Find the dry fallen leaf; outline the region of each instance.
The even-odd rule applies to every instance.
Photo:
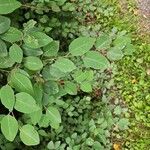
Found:
[[[116,143],[114,143],[113,146],[114,150],[121,150],[121,148],[120,144]]]
[[[138,80],[134,79],[130,82],[132,82],[132,84],[136,83],[137,81]]]
[[[134,11],[134,15],[138,15],[139,14],[139,10],[137,9],[132,10]]]
[[[150,75],[150,69],[147,69],[146,73],[147,71],[147,75]]]

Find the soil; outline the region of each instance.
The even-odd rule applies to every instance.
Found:
[[[143,33],[150,34],[150,0],[137,0],[138,4],[138,7],[140,15],[140,22],[141,30]]]

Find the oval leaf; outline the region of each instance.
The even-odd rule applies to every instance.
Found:
[[[37,57],[31,56],[27,57],[26,56],[24,66],[28,69],[34,71],[41,70],[43,68],[43,64],[41,60]]]
[[[40,32],[31,32],[27,34],[24,39],[25,44],[30,47],[34,49],[46,46],[48,44],[54,40],[48,36],[44,33]]]
[[[84,54],[90,50],[93,46],[95,42],[95,39],[90,37],[80,37],[76,39],[72,41],[72,42],[69,46],[69,50],[72,55],[75,56],[80,56]]]
[[[32,96],[27,93],[23,92],[16,94],[16,102],[14,108],[18,111],[24,113],[28,113],[26,114],[34,112],[39,110],[39,108],[37,104],[36,103],[36,102]]]
[[[12,142],[16,136],[18,131],[18,124],[17,120],[13,117],[9,115],[8,115],[4,117],[3,117],[1,121],[1,130],[6,139]]]
[[[0,14],[7,14],[13,12],[13,11],[21,6],[21,3],[15,0],[0,0]]]
[[[57,56],[57,55],[59,48],[59,41],[52,41],[52,42],[43,48],[44,54],[43,55],[47,57],[56,56]]]
[[[89,68],[90,67],[96,69],[100,69],[105,70],[109,65],[109,61],[102,55],[98,52],[92,51],[90,52],[88,52],[83,58],[84,63],[85,67]]]
[[[7,68],[12,67],[15,62],[14,63],[10,57],[0,57],[0,68]]]
[[[132,55],[134,51],[135,52],[136,51],[135,46],[131,44],[127,44],[125,48],[123,49],[124,55]]]
[[[77,85],[75,83],[68,81],[66,81],[64,85],[64,88],[67,93],[71,95],[77,95]]]
[[[32,124],[36,125],[40,120],[42,116],[42,109],[40,109],[37,111],[29,114],[29,116],[31,120]]]
[[[0,39],[0,57],[5,57],[8,55],[7,48],[6,44]],[[0,59],[1,59],[2,58],[0,58]]]
[[[40,48],[36,49],[31,48],[27,46],[24,44],[22,46],[24,54],[27,56],[39,56],[43,54],[43,52]]]
[[[9,27],[11,28],[5,33],[0,36],[2,39],[8,42],[13,43],[19,41],[23,39],[23,35],[22,32],[17,29],[13,27]]]
[[[92,92],[92,88],[91,83],[87,82],[83,82],[80,86],[81,90],[88,93],[88,92]]]
[[[16,44],[14,44],[10,47],[9,51],[9,55],[10,57],[14,62],[21,63],[23,58],[23,52],[21,48]]]
[[[123,56],[123,52],[119,49],[116,47],[114,47],[110,49],[107,53],[107,57],[111,60],[120,60]]]
[[[105,34],[101,35],[96,41],[96,44],[95,45],[98,50],[108,49],[109,48],[112,41],[112,40],[109,35]]]
[[[78,70],[72,75],[74,79],[76,82],[81,83],[85,81],[92,81],[94,77],[94,73],[93,70],[84,71],[84,73],[82,70]]]
[[[48,118],[49,116],[50,124],[50,126],[51,124],[53,128],[57,129],[59,125],[61,122],[61,116],[57,108],[52,106],[48,107],[48,109],[46,110],[46,114]]]
[[[75,68],[76,70],[76,67],[72,61],[68,59],[64,58],[60,58],[51,66],[58,69],[62,72],[65,73],[67,73],[73,71]]]
[[[32,84],[30,80],[27,76],[23,74],[18,72],[13,72],[15,73],[12,73],[9,80],[9,84],[16,89],[16,91],[20,92],[24,92],[28,93],[32,95],[34,94],[33,89],[33,88]]]
[[[10,24],[11,22],[9,18],[2,16],[0,16],[0,34],[1,34],[5,32],[10,28]]]
[[[12,88],[8,85],[4,86],[3,86],[0,91],[0,95],[1,101],[4,106],[11,111],[12,111],[13,107],[14,107],[15,99],[14,92]]]
[[[119,47],[117,48],[121,50],[124,48],[125,48],[126,45],[131,43],[131,38],[130,37],[126,35],[127,36],[119,36],[115,39],[113,43],[115,46],[115,47]]]
[[[38,145],[40,142],[39,134],[38,133],[32,125],[28,124],[23,126],[22,127],[20,130],[20,138],[21,140],[24,144],[29,146]]]

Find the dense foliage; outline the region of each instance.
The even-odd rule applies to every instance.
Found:
[[[128,129],[129,122],[128,117],[128,110],[118,91],[120,87],[116,86],[114,78],[117,73],[117,67],[115,62],[122,59],[126,55],[131,56],[135,49],[134,45],[132,44],[131,37],[126,31],[122,31],[122,20],[118,21],[117,11],[121,11],[118,6],[114,7],[116,0],[111,1],[107,0],[97,1],[88,0],[84,1],[80,0],[23,0],[19,1],[15,0],[0,0],[0,93],[1,107],[0,122],[1,126],[0,143],[0,148],[5,150],[22,149],[41,149],[72,150],[108,150],[113,148],[116,150],[115,140],[120,139],[120,131]],[[114,24],[118,28],[113,28]]]
[[[124,58],[119,64],[119,73],[116,78],[117,82],[119,83],[120,89],[120,93],[124,99],[128,104],[130,108],[131,113],[127,115],[130,119],[132,128],[126,132],[126,138],[128,135],[129,139],[127,140],[125,146],[126,144],[127,149],[144,149],[148,150],[149,148],[150,143],[149,139],[150,135],[149,132],[150,124],[149,109],[150,111],[149,102],[149,60],[150,62],[149,55],[150,45],[146,44],[146,43],[141,44],[141,41],[138,41],[139,45],[137,46],[138,52],[137,50],[135,54],[134,52],[134,57],[131,58],[129,57]]]

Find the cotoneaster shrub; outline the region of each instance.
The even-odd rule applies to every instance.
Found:
[[[24,148],[29,149],[33,146],[39,145],[35,149],[39,148],[42,149],[86,149],[111,149],[111,128],[115,125],[122,129],[127,129],[128,120],[125,119],[121,120],[117,117],[113,119],[112,110],[117,116],[122,114],[122,109],[111,104],[112,96],[108,94],[113,85],[111,78],[113,73],[113,62],[120,59],[125,55],[130,55],[134,51],[134,47],[131,43],[130,37],[124,32],[118,32],[114,30],[109,34],[103,33],[96,38],[87,36],[74,39],[68,46],[69,41],[60,42],[51,38],[51,33],[47,32],[41,28],[39,23],[35,20],[24,21],[27,19],[18,14],[28,13],[28,4],[33,4],[28,1],[24,1],[20,2],[15,0],[0,0],[0,85],[1,113],[0,117],[1,131],[1,139],[0,143],[1,149],[7,149]],[[37,16],[34,12],[38,6],[32,9],[33,15]],[[41,9],[47,11],[42,4]],[[40,141],[42,145],[39,147]],[[53,7],[50,2],[50,7]],[[43,12],[49,14],[49,12]]]

